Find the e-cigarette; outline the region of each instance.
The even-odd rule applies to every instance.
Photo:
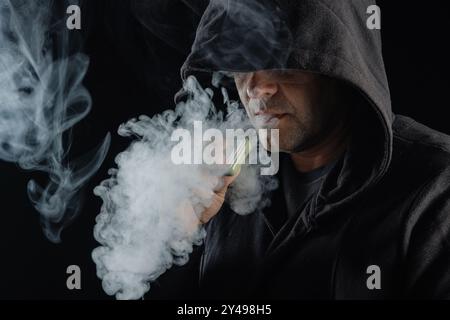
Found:
[[[245,163],[245,159],[249,154],[252,146],[251,145],[249,137],[245,137],[244,141],[241,142],[238,147],[236,151],[233,155],[232,160],[226,163],[231,163],[231,167],[230,168],[225,175],[226,176],[233,176],[238,173],[242,164]]]

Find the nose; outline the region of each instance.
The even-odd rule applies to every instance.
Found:
[[[247,94],[250,99],[268,99],[277,93],[278,89],[277,83],[267,76],[262,72],[254,72],[251,76],[248,82],[247,90]]]

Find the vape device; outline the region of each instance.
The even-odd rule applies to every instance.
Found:
[[[252,147],[250,141],[249,137],[245,137],[244,141],[241,142],[237,148],[237,149],[233,155],[232,160],[226,163],[231,163],[231,166],[225,175],[226,176],[232,176],[236,175],[239,171],[242,164],[245,163],[245,159],[249,154]]]

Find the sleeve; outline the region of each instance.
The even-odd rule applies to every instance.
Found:
[[[411,226],[408,240],[405,264],[406,275],[405,279],[406,297],[414,299],[450,299],[450,173],[448,168],[436,178],[431,180],[420,193],[412,207],[409,224]]]

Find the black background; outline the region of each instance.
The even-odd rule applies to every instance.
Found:
[[[108,131],[112,133],[112,146],[105,162],[101,169],[84,190],[84,205],[79,218],[62,233],[63,244],[54,245],[45,238],[39,226],[39,217],[27,198],[26,185],[30,178],[35,178],[37,174],[23,171],[17,165],[0,162],[0,197],[1,201],[0,248],[0,299],[109,299],[103,292],[100,281],[95,275],[95,265],[90,256],[93,248],[98,246],[92,235],[96,216],[99,212],[101,200],[93,195],[91,189],[107,177],[107,169],[114,166],[114,157],[129,145],[129,140],[119,137],[116,133],[118,126],[130,118],[143,114],[152,115],[173,106],[173,97],[181,85],[179,70],[188,52],[200,17],[180,0],[167,0],[164,7],[158,14],[159,20],[172,28],[170,34],[150,32],[132,14],[129,1],[119,0],[89,0],[82,8],[83,35],[86,40],[84,51],[91,57],[91,65],[85,83],[93,98],[92,112],[74,130],[74,146],[71,152],[74,156],[85,153],[97,145]],[[448,71],[449,67],[447,46],[448,32],[448,13],[445,9],[444,1],[430,1],[424,4],[385,0],[377,2],[382,9],[383,50],[392,96],[394,112],[410,116],[430,127],[450,134],[448,103],[449,88]],[[80,265],[82,272],[82,289],[71,291],[66,288],[66,267],[73,264]],[[205,1],[195,1],[200,11]],[[167,43],[167,37],[173,40]]]

